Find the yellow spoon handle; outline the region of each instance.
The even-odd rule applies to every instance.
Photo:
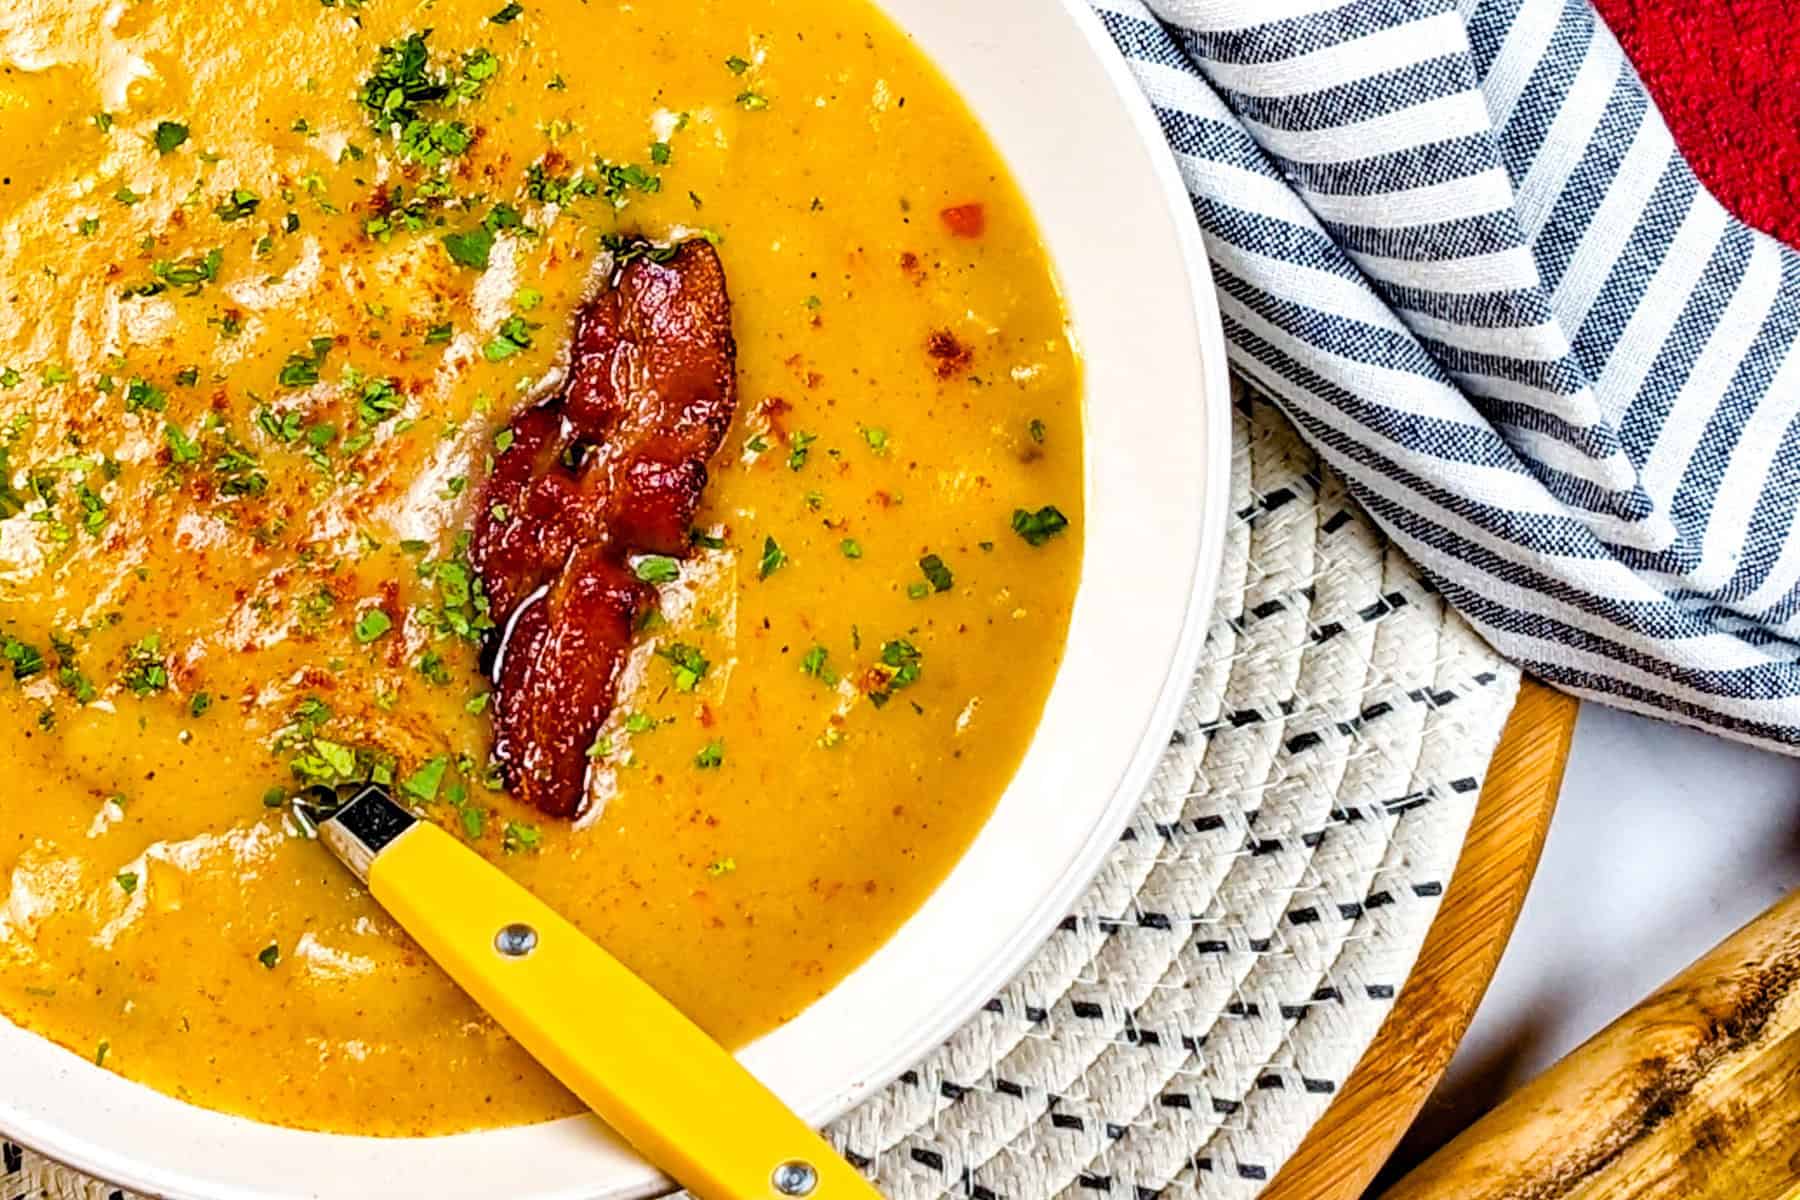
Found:
[[[368,883],[377,899],[440,966],[544,1066],[652,1163],[704,1200],[785,1200],[790,1197],[847,1200],[880,1197],[867,1181],[714,1040],[642,980],[519,884],[438,827],[421,820],[384,847],[368,865]]]

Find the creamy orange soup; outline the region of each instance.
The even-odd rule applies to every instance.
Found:
[[[1059,657],[1080,562],[1080,377],[1053,278],[1025,208],[980,129],[916,49],[868,5],[840,0],[710,0],[682,4],[477,0],[12,0],[0,26],[0,858],[0,1011],[116,1072],[196,1103],[291,1126],[382,1134],[438,1133],[558,1117],[578,1105],[468,1002],[280,806],[302,784],[374,776],[558,907],[728,1043],[739,1044],[798,1013],[888,937],[944,875],[989,813],[1031,734]],[[609,725],[590,750],[597,803],[574,825],[542,819],[498,788],[477,646],[486,618],[461,543],[509,413],[556,383],[572,317],[620,234],[714,240],[733,293],[741,399],[685,560],[640,564],[660,590]]]

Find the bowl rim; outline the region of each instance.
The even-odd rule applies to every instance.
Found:
[[[1093,882],[1107,854],[1129,824],[1164,753],[1201,658],[1216,598],[1229,518],[1230,444],[1230,383],[1223,327],[1212,282],[1210,259],[1188,192],[1152,107],[1098,16],[1084,0],[1057,0],[1085,39],[1149,153],[1174,222],[1191,288],[1201,359],[1205,460],[1195,465],[1204,475],[1202,525],[1179,640],[1157,694],[1154,710],[1104,809],[1098,811],[1088,839],[1055,887],[1045,891],[1030,917],[1016,928],[1006,951],[980,976],[967,979],[955,1002],[947,1002],[856,1083],[840,1091],[831,1102],[801,1112],[815,1127],[829,1123],[886,1086],[965,1025],[980,1006],[1036,956],[1057,924]]]
[[[953,995],[925,1014],[845,1086],[795,1108],[814,1125],[825,1124],[871,1096],[950,1037],[989,998],[1028,963],[1096,874],[1131,818],[1163,754],[1201,654],[1214,605],[1229,520],[1230,434],[1229,373],[1222,327],[1205,247],[1186,189],[1153,110],[1099,18],[1083,0],[1058,0],[1056,8],[1073,23],[1138,137],[1169,213],[1190,293],[1201,388],[1197,402],[1205,445],[1193,468],[1204,477],[1192,572],[1179,633],[1147,722],[1104,807],[1096,805],[1087,837],[1052,887],[1043,890],[1025,918],[1015,924],[1004,949],[981,973],[963,978]],[[182,1195],[203,1177],[130,1158],[89,1133],[32,1119],[8,1093],[0,1096],[0,1135],[62,1164],[115,1185],[152,1195]],[[647,1170],[639,1180],[605,1189],[605,1195],[650,1195],[670,1189],[667,1181]],[[256,1200],[264,1193],[237,1189],[217,1194]],[[0,1029],[37,1038],[0,1016]],[[578,1192],[535,1193],[549,1200],[569,1200]],[[574,1117],[545,1126],[521,1127],[536,1130],[583,1121]],[[286,1197],[297,1193],[275,1190],[267,1195]]]

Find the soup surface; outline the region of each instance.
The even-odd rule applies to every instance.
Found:
[[[912,45],[868,5],[844,0],[697,0],[679,6],[578,0],[134,0],[12,0],[0,24],[0,826],[0,1011],[86,1057],[192,1102],[299,1127],[384,1134],[437,1133],[550,1118],[579,1107],[444,978],[281,807],[298,785],[376,776],[558,907],[728,1043],[741,1043],[798,1012],[882,943],[941,879],[986,817],[1030,738],[1061,651],[1080,561],[1080,378],[1052,277],[1026,211],[980,129]],[[559,382],[573,314],[602,278],[619,236],[713,241],[731,287],[740,392],[686,558],[637,561],[659,604],[639,633],[611,722],[590,750],[593,803],[576,823],[541,817],[499,787],[478,646],[491,619],[466,559],[466,532],[515,410]]]

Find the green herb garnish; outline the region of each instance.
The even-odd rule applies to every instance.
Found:
[[[633,567],[636,577],[643,582],[659,585],[672,582],[680,576],[679,563],[672,557],[657,555],[646,555],[636,560]]]
[[[680,691],[693,692],[708,673],[710,663],[697,648],[689,644],[677,642],[656,651],[657,655],[668,661],[671,665],[675,687]]]
[[[1014,532],[1033,547],[1038,547],[1067,529],[1069,522],[1065,515],[1054,506],[1045,506],[1034,512],[1016,508],[1010,524]]]
[[[788,556],[772,536],[767,536],[765,540],[759,565],[759,579],[765,580],[788,563]]]
[[[189,129],[187,125],[173,121],[165,120],[158,123],[154,132],[153,141],[160,154],[168,155],[189,139]]]

